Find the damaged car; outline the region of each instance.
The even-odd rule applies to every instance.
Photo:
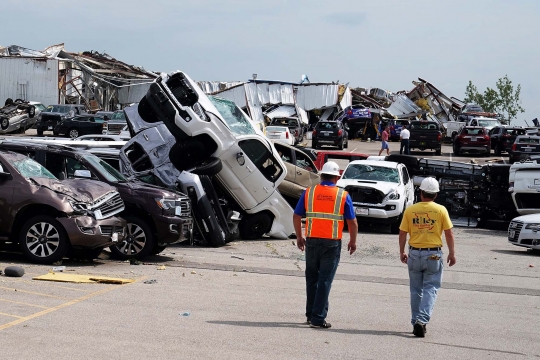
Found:
[[[399,228],[403,216],[404,210],[414,202],[414,185],[405,165],[390,161],[366,160],[357,160],[349,163],[337,185],[347,191],[352,199],[358,221],[366,223],[381,223],[390,225],[391,233],[395,234],[399,233]]]
[[[125,205],[121,215],[127,222],[125,239],[109,247],[115,258],[126,259],[136,258],[141,259],[148,255],[155,255],[160,253],[169,245],[191,239],[193,226],[192,222],[190,201],[187,196],[179,192],[165,189],[132,179],[128,180],[120,172],[105,161],[91,153],[66,146],[21,140],[6,140],[0,142],[0,149],[13,151],[29,156],[41,164],[55,176],[60,179],[87,179],[98,180],[115,187],[118,191]]]
[[[39,163],[22,154],[6,151],[0,151],[0,196],[5,208],[0,217],[0,240],[19,244],[21,250],[28,259],[36,263],[52,263],[61,259],[72,249],[84,249],[96,254],[106,247],[124,240],[126,221],[115,216],[124,210],[124,203],[115,188],[101,182],[84,179],[77,179],[60,181]]]
[[[540,213],[540,156],[534,156],[531,161],[517,162],[511,165],[509,176],[509,186],[508,191],[511,195],[517,210],[520,215],[525,215],[529,214]]]
[[[236,211],[243,215],[238,228],[242,239],[256,239],[265,234],[279,238],[286,238],[294,233],[292,221],[293,210],[276,190],[287,174],[285,166],[272,143],[253,127],[248,117],[231,101],[206,95],[186,74],[179,72],[163,74],[152,83],[146,95],[137,106],[124,109],[133,138],[125,145],[120,155],[123,169],[128,171],[149,170],[155,168],[154,174],[159,174],[165,182],[175,184],[178,180],[170,169],[182,172],[188,172],[200,175],[204,168],[204,176],[209,176],[219,198],[219,204],[228,204],[225,213]],[[149,129],[152,124],[163,123]],[[214,209],[220,207],[214,203]]]
[[[10,133],[15,132],[24,133],[26,129],[31,128],[36,122],[35,115],[36,117],[36,105],[33,105],[31,102],[18,99],[14,101],[9,97],[5,102],[5,106],[0,109],[0,133]]]
[[[73,104],[63,104],[61,105],[52,105],[48,106],[45,110],[40,113],[37,119],[36,126],[37,135],[42,137],[45,131],[49,131],[54,132],[55,127],[65,119],[74,117],[78,115],[88,114],[85,105]]]

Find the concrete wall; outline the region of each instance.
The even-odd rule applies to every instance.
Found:
[[[5,58],[0,58],[0,106],[4,106],[4,101],[8,98],[16,99],[21,97],[25,100],[42,102],[45,106],[58,103],[58,71],[59,61],[57,60],[26,58],[7,57]]]

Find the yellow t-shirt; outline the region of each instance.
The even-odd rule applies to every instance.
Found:
[[[420,248],[442,247],[442,231],[453,228],[447,209],[443,206],[432,201],[428,202],[420,202],[413,205],[406,209],[399,229],[410,234],[409,246]]]

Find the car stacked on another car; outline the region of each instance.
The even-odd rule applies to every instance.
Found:
[[[341,150],[348,147],[348,133],[345,129],[343,123],[340,121],[319,121],[316,125],[312,132],[312,146],[314,149],[318,149],[322,146],[337,146]]]
[[[527,135],[526,129],[520,127],[516,127],[496,126],[489,131],[490,138],[491,144],[491,149],[493,149],[496,155],[501,155],[502,152],[510,152],[512,146],[519,135]]]
[[[358,222],[390,224],[392,234],[399,234],[399,227],[403,216],[404,210],[414,202],[414,186],[405,164],[389,161],[365,160],[357,160],[349,163],[337,185],[347,191],[352,198]]]
[[[50,105],[43,111],[39,115],[36,124],[37,135],[42,137],[45,131],[49,131],[54,132],[55,127],[61,122],[66,119],[79,115],[86,114],[87,112],[85,105],[71,104],[66,104],[62,105]]]
[[[470,153],[477,153],[485,155],[490,155],[490,138],[487,129],[481,127],[467,126],[463,126],[453,141],[453,152],[455,155],[459,155],[465,152]]]
[[[41,110],[40,103],[25,101],[17,98],[14,102],[10,97],[5,102],[5,106],[0,109],[0,133],[8,133],[15,132],[24,133],[26,129],[32,127],[36,121],[35,115]]]

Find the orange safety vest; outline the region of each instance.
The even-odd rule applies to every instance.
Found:
[[[344,190],[335,186],[325,186],[319,184],[306,190],[305,202],[306,214],[306,237],[320,238],[338,240],[342,239],[342,232],[344,225],[344,207],[348,193]]]

